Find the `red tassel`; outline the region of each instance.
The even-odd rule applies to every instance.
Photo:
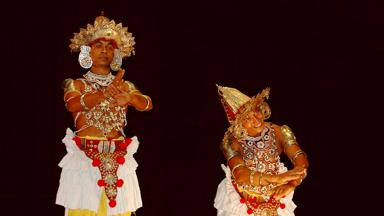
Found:
[[[92,166],[97,167],[101,164],[101,161],[100,160],[96,158],[97,159],[93,159]]]
[[[120,165],[124,164],[125,160],[125,158],[121,156],[120,156],[116,158],[118,164],[119,163]]]
[[[120,148],[122,149],[124,149],[132,142],[131,138],[127,138],[120,144]]]
[[[114,200],[110,200],[109,205],[111,208],[115,207],[116,205],[116,201]]]
[[[252,209],[248,209],[247,212],[248,214],[252,214],[253,212],[253,210]]]
[[[118,187],[123,187],[121,186],[125,183],[124,182],[122,179],[118,179],[116,183],[117,188]]]
[[[105,186],[105,181],[103,179],[99,179],[101,180],[98,180],[97,184],[99,185],[97,186],[103,187],[101,186]]]
[[[287,206],[283,203],[281,203],[280,206],[281,209],[283,209]]]

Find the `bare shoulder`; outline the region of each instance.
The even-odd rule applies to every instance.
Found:
[[[282,126],[272,123],[270,123],[271,127],[278,133],[282,132],[281,131],[281,128]]]

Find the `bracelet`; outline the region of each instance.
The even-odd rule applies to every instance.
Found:
[[[236,151],[231,150],[230,152],[229,150],[226,156],[227,158],[227,162],[232,159],[232,158],[240,155],[240,153]]]
[[[86,105],[84,101],[84,96],[85,98],[86,93],[82,95],[81,95],[80,99],[80,103],[83,109],[83,110],[88,111],[89,109]]]
[[[306,153],[302,150],[298,150],[298,152],[297,150],[291,160],[292,163],[294,164],[298,156],[302,154],[306,157]]]
[[[245,164],[240,163],[236,165],[235,165],[232,170],[231,173],[233,177],[235,177],[234,174],[235,169],[236,169],[242,166],[245,166]]]
[[[250,173],[249,180],[250,178],[250,184],[253,185],[254,183],[253,179],[254,181],[254,176],[255,172],[253,169]]]
[[[261,186],[261,180],[263,176],[263,174],[264,173],[260,172],[259,179],[259,186]]]
[[[140,94],[140,96],[144,97],[146,101],[146,103],[147,103],[145,108],[139,111],[144,111],[148,110],[148,109],[150,105],[150,98],[146,95]],[[138,95],[137,93],[136,95]]]

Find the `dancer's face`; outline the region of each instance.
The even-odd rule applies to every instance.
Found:
[[[264,118],[263,114],[259,111],[249,111],[245,116],[242,121],[242,126],[246,129],[249,136],[256,136],[260,134],[264,128]]]

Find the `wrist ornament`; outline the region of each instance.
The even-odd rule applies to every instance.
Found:
[[[234,178],[235,176],[234,175],[234,171],[238,168],[243,166],[246,167],[245,164],[241,163],[237,164],[232,168],[232,169],[231,173]]]

